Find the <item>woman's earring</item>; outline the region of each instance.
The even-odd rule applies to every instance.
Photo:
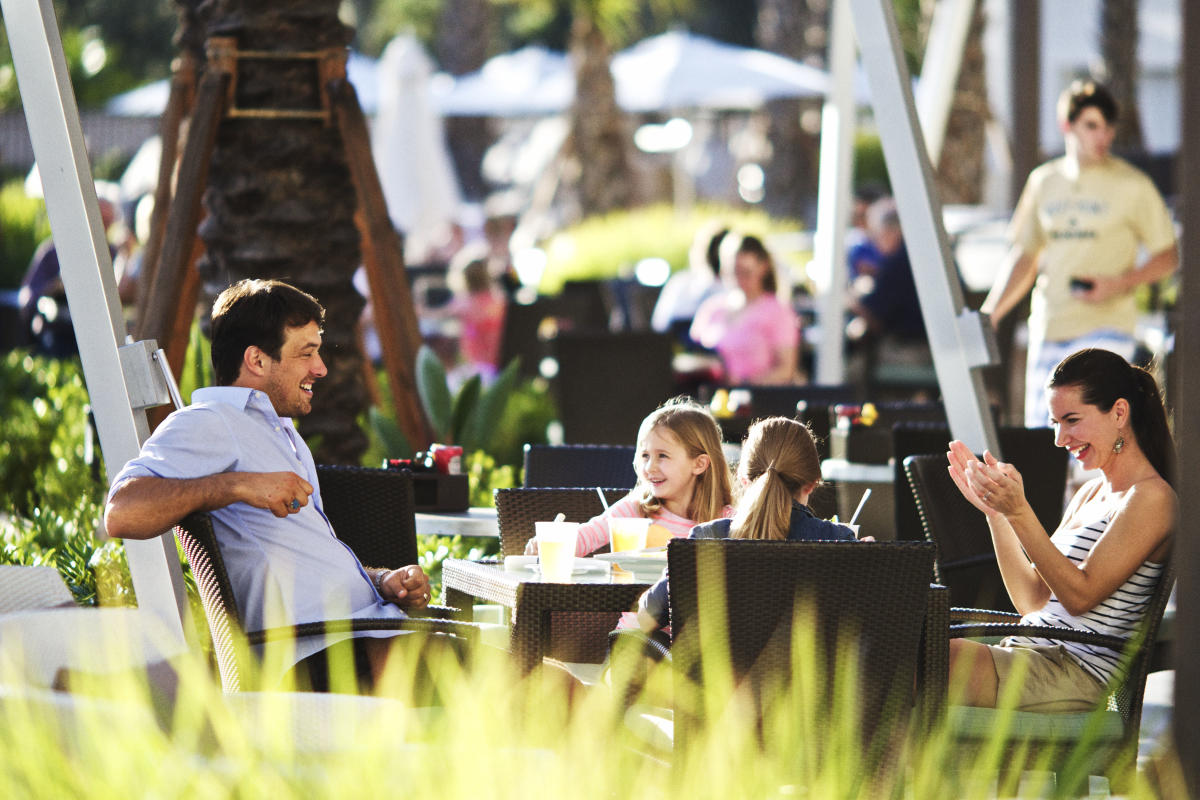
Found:
[[[1112,449],[1113,453],[1117,454],[1121,453],[1125,444],[1123,436],[1119,435],[1113,445]]]

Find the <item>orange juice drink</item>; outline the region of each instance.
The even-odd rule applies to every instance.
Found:
[[[646,547],[647,534],[651,520],[643,517],[610,517],[609,522],[611,552],[615,552],[635,550],[640,550]]]

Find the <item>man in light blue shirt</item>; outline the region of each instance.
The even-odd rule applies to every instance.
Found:
[[[346,545],[337,538],[323,511],[315,466],[310,450],[293,427],[292,418],[310,413],[314,383],[327,373],[320,352],[324,309],[308,294],[278,281],[243,280],[218,296],[212,312],[212,358],[217,386],[194,391],[192,404],[171,414],[144,444],[139,456],[125,465],[111,487],[104,515],[109,536],[138,539],[154,538],[194,511],[209,512],[246,630],[341,618],[403,618],[401,607],[425,607],[430,597],[429,581],[418,565],[392,569],[365,568]],[[360,637],[373,677],[381,674],[389,640],[399,632],[371,631],[346,634],[340,638]],[[296,663],[324,649],[335,637],[321,637],[298,641],[294,657]]]

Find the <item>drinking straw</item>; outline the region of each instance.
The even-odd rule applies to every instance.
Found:
[[[861,499],[848,524],[850,525],[854,525],[867,500],[871,494],[872,490],[871,488],[867,488],[864,492]]]
[[[603,491],[601,487],[596,487],[596,491],[599,497],[605,512],[605,513],[609,512],[609,505],[607,501]]]

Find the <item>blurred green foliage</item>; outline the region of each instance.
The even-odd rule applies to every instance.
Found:
[[[876,133],[860,132],[855,136],[854,151],[854,186],[858,187],[868,184],[875,184],[890,192],[890,182],[880,138]]]
[[[0,230],[3,234],[0,238],[0,288],[18,288],[39,244],[51,235],[43,199],[31,198],[25,194],[23,179],[14,179],[4,183],[0,190]]]
[[[518,467],[522,463],[524,443],[546,443],[547,427],[559,414],[542,378],[518,383],[516,362],[511,363],[491,385],[484,387],[476,378],[468,379],[456,393],[452,393],[441,364],[428,348],[422,348],[418,366],[418,378],[423,406],[433,425],[438,442],[463,445],[465,454],[483,450],[494,458],[497,465]],[[369,447],[363,459],[363,465],[377,466],[388,458],[407,458],[413,456],[413,448],[396,422],[389,387],[383,373],[377,373],[381,405],[370,409],[362,423],[369,436]]]
[[[489,556],[493,556],[499,553],[499,539],[484,539],[425,535],[418,538],[419,565],[429,577],[431,585],[431,595],[437,603],[443,603],[444,599],[442,582],[442,562],[448,558],[477,560]]]
[[[77,361],[39,358],[22,351],[11,351],[0,363],[0,415],[4,420],[4,436],[0,443],[0,563],[56,566],[80,603],[132,604],[132,587],[121,544],[98,537],[106,486],[99,448],[92,448],[88,419],[89,399]]]
[[[543,244],[548,259],[539,287],[542,294],[557,294],[566,281],[623,278],[632,276],[638,262],[647,258],[662,258],[669,263],[673,271],[687,267],[689,249],[697,231],[713,220],[718,220],[735,230],[762,236],[796,231],[801,227],[798,222],[773,220],[763,211],[700,204],[688,212],[679,212],[667,203],[648,206],[591,217],[554,235]]]
[[[4,435],[0,441],[0,511],[25,516],[40,508],[64,512],[85,503],[100,504],[105,488],[99,448],[93,446],[93,438],[88,424],[89,400],[78,361],[39,358],[17,349],[7,354],[0,363],[0,416],[4,421]]]

